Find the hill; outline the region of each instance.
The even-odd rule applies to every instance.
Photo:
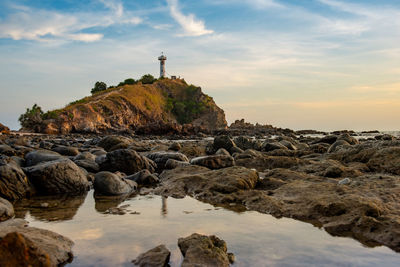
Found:
[[[87,133],[121,132],[128,131],[134,131],[140,133],[158,134],[209,131],[227,126],[224,111],[217,106],[212,98],[202,92],[200,87],[189,85],[183,80],[160,79],[151,84],[145,84],[139,83],[131,85],[124,85],[102,91],[71,103],[64,108],[46,112],[41,116],[42,120],[32,125],[28,130],[50,134]]]

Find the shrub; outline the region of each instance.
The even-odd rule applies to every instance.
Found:
[[[42,111],[41,107],[36,104],[34,104],[31,109],[27,108],[25,113],[20,115],[19,119],[18,119],[22,127],[27,128],[34,128],[34,127],[42,122],[43,111]]]
[[[150,84],[154,83],[157,79],[153,78],[155,77],[150,74],[145,74],[147,75],[143,75],[139,81],[143,83],[141,84]]]
[[[130,78],[126,79],[123,83],[128,85],[132,85],[137,83],[137,81],[136,80],[132,78]]]
[[[97,81],[94,86],[94,88],[92,88],[91,93],[93,94],[97,92],[103,91],[107,89],[107,87],[106,83],[98,81]]]

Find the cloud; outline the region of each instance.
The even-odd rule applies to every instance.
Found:
[[[73,41],[90,42],[98,41],[103,38],[103,34],[99,33],[84,33],[83,31],[96,27],[107,27],[114,24],[129,24],[136,25],[142,23],[142,19],[134,16],[125,15],[121,2],[100,0],[111,12],[99,12],[63,13],[55,11],[51,11],[42,9],[36,9],[25,6],[17,5],[11,5],[10,7],[13,12],[0,23],[0,38],[10,38],[14,40],[33,40],[43,42],[57,43],[61,40]]]
[[[206,29],[204,21],[195,18],[194,14],[191,14],[185,15],[181,12],[179,7],[178,4],[178,0],[167,0],[168,6],[169,4],[170,12],[171,16],[180,24],[184,31],[184,36],[199,36],[213,33],[213,30],[210,30]]]

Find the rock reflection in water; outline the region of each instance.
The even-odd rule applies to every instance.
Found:
[[[77,196],[60,195],[56,196],[37,196],[30,199],[26,199],[18,201],[14,205],[16,216],[18,218],[25,218],[28,212],[29,212],[31,216],[37,220],[44,221],[59,221],[72,220],[76,214],[78,210],[84,202],[87,195],[87,193]]]
[[[167,201],[167,197],[162,196],[161,198],[162,202],[161,215],[164,217],[166,217],[167,213],[168,215]]]
[[[106,196],[94,195],[95,203],[95,210],[100,213],[103,213],[108,211],[109,209],[118,207],[123,201],[128,200],[128,198],[131,196],[127,195],[115,196]]]

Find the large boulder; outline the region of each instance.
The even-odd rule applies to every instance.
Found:
[[[243,150],[251,149],[260,150],[262,145],[260,141],[252,139],[253,138],[243,136],[239,136],[234,139],[234,143],[240,148]]]
[[[204,156],[193,158],[190,162],[191,164],[198,165],[206,167],[210,169],[219,169],[224,168],[231,167],[235,165],[235,161],[233,157],[229,155],[217,154],[219,155]]]
[[[278,142],[274,142],[266,141],[262,144],[261,149],[262,151],[269,152],[275,150],[281,149],[286,150],[288,150],[288,148],[284,145]]]
[[[143,170],[131,175],[123,178],[136,182],[139,186],[152,186],[158,184],[159,180],[159,179],[156,175],[152,174],[147,170]]]
[[[52,148],[52,152],[53,151],[65,156],[77,156],[79,153],[79,149],[75,147],[60,146],[56,146],[58,147]]]
[[[133,261],[134,265],[141,267],[164,267],[169,266],[169,261],[171,253],[170,252],[165,246],[166,245],[160,245],[146,252],[141,254]]]
[[[157,164],[158,170],[161,171],[164,169],[165,169],[165,165],[168,160],[171,159],[183,162],[189,162],[188,158],[183,154],[178,152],[154,152],[147,154],[147,158],[151,159],[153,161]]]
[[[128,194],[136,190],[137,186],[137,183],[133,181],[122,178],[115,174],[110,172],[103,171],[96,174],[95,177],[93,186],[96,194],[101,195],[119,195]]]
[[[89,152],[84,152],[78,155],[73,158],[74,163],[81,167],[85,169],[89,172],[96,173],[101,169],[96,161],[96,156]]]
[[[183,167],[179,167],[171,170],[166,170],[160,175],[161,185],[154,191],[157,193],[177,197],[183,197],[186,195],[194,195],[200,199],[213,200],[213,199],[224,202],[224,198],[230,194],[243,190],[253,189],[259,181],[259,177],[257,172],[243,167],[232,167],[216,170],[210,170],[204,167],[193,165]]]
[[[129,138],[122,136],[113,135],[111,136],[107,136],[103,138],[99,141],[97,145],[103,148],[107,151],[111,151],[119,149],[123,149],[128,148],[128,146],[132,144],[133,140]]]
[[[13,217],[14,216],[14,212],[13,205],[8,201],[7,200],[0,197],[0,222],[7,220]]]
[[[209,236],[202,235],[195,233],[185,238],[178,238],[178,245],[184,258],[183,262],[181,266],[184,267],[207,266],[214,266],[218,267],[229,266],[232,255],[228,255],[227,250],[227,246],[225,241],[213,235]]]
[[[72,260],[73,256],[72,251],[73,242],[69,239],[61,235],[47,230],[31,227],[27,227],[26,221],[19,219],[15,219],[4,222],[0,224],[0,266],[61,266]]]
[[[137,172],[144,169],[148,169],[151,172],[155,172],[156,164],[151,160],[138,154],[136,151],[129,149],[119,149],[111,152],[108,152],[104,161],[100,163],[100,169],[104,171],[112,171],[110,172],[120,171],[125,173],[129,175]]]
[[[47,150],[34,150],[36,151],[32,151],[26,154],[25,158],[26,166],[28,167],[33,166],[40,163],[45,162],[56,160],[62,158],[63,158],[63,156],[56,152]]]
[[[236,147],[236,145],[232,139],[229,136],[225,135],[219,135],[214,138],[213,147],[215,151],[216,151],[221,148],[223,148],[227,150],[228,151],[230,151],[232,147]]]
[[[34,191],[30,184],[25,173],[23,171],[14,161],[8,158],[4,159],[0,160],[0,197],[10,200],[14,200],[18,199],[23,198],[29,195]]]
[[[85,173],[74,163],[70,160],[65,158],[52,161],[44,162],[34,166],[25,169],[30,180],[34,185],[38,192],[45,195],[61,194],[66,193],[82,193],[87,191],[90,186]]]
[[[384,148],[377,151],[370,159],[367,164],[367,165],[372,171],[379,172],[391,173],[392,174],[400,175],[400,147],[387,147],[389,148]]]

